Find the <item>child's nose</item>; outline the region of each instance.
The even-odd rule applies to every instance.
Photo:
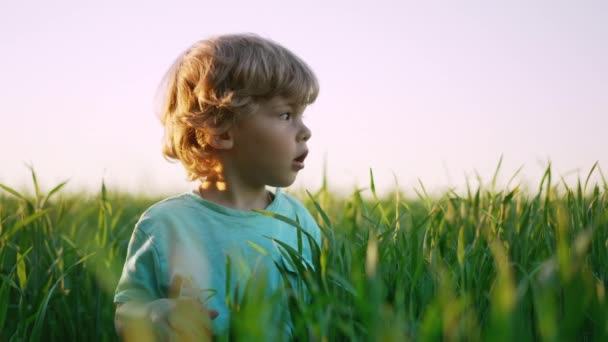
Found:
[[[300,132],[298,137],[298,141],[303,141],[305,142],[309,140],[311,136],[311,131],[306,125],[302,124],[302,128]]]

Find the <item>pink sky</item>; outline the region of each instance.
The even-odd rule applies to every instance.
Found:
[[[549,158],[559,175],[580,170],[583,177],[596,160],[608,170],[608,1],[435,1],[423,3],[384,0],[331,2],[237,1],[230,2],[206,1],[105,1],[1,2],[0,7],[0,104],[0,183],[18,187],[29,178],[24,163],[32,163],[47,186],[70,177],[72,190],[82,187],[97,190],[103,176],[112,187],[134,191],[177,193],[190,188],[179,165],[166,163],[160,153],[161,126],[154,115],[154,95],[162,76],[179,53],[197,40],[218,33],[254,32],[282,43],[306,60],[320,77],[321,97],[305,113],[313,133],[310,156],[294,188],[318,189],[321,182],[323,158],[327,154],[329,181],[335,188],[351,190],[354,185],[367,186],[369,167],[373,167],[379,188],[387,191],[394,187],[393,173],[407,192],[421,179],[432,190],[461,185],[476,170],[488,181],[502,153],[505,180],[523,163],[523,178],[537,180]]]

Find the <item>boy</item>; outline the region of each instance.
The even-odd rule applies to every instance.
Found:
[[[199,180],[201,184],[198,190],[167,199],[154,205],[143,214],[133,232],[127,252],[127,257],[114,299],[117,304],[116,327],[121,337],[141,339],[148,330],[137,330],[137,326],[153,327],[155,337],[172,339],[199,340],[215,335],[225,336],[230,323],[230,312],[226,303],[227,294],[242,288],[249,278],[264,277],[270,294],[281,286],[281,277],[275,262],[290,268],[271,238],[282,241],[297,249],[297,230],[285,223],[253,211],[261,209],[299,220],[301,226],[321,245],[320,231],[314,220],[300,202],[279,190],[293,183],[297,174],[303,167],[308,152],[307,143],[312,134],[301,119],[304,109],[316,99],[319,87],[315,75],[304,62],[287,49],[272,41],[253,35],[224,35],[198,42],[180,56],[168,73],[166,95],[161,119],[165,128],[164,155],[183,164],[190,180]],[[311,264],[311,246],[304,242],[302,253],[304,260]],[[275,193],[268,192],[267,186],[277,187]],[[232,268],[227,267],[227,263],[240,266]],[[259,246],[268,254],[259,253]]]

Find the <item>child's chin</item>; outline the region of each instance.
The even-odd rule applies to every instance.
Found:
[[[273,184],[268,184],[269,186],[274,187],[278,187],[283,188],[291,186],[295,181],[295,179],[297,178],[293,177],[289,179],[276,180],[278,181],[271,183]]]

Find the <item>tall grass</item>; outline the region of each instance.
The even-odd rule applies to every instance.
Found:
[[[356,189],[348,198],[338,198],[324,186],[318,192],[301,195],[302,199],[317,219],[323,233],[323,244],[314,249],[313,265],[303,262],[296,247],[281,249],[300,277],[278,265],[288,285],[288,311],[293,319],[295,336],[303,340],[521,340],[606,340],[608,336],[608,306],[606,300],[608,273],[608,187],[602,175],[603,184],[591,184],[588,177],[571,188],[562,180],[555,182],[549,166],[536,191],[531,193],[516,187],[495,190],[495,177],[490,186],[468,187],[462,195],[450,190],[438,198],[430,198],[422,185],[417,199],[405,199],[398,191],[384,198],[377,197],[372,173],[368,190]],[[42,193],[32,169],[33,194],[25,195],[3,184],[0,200],[0,341],[45,340],[114,340],[112,295],[122,267],[130,233],[140,214],[157,199],[133,197],[127,194],[109,193],[103,184],[98,196],[62,194],[63,183],[46,193]],[[279,333],[272,314],[281,298],[260,296],[264,284],[251,281],[243,291],[242,301],[229,303],[233,314],[230,336],[262,340]],[[298,229],[298,223],[278,216]],[[595,164],[589,174],[601,172]],[[300,233],[301,240],[310,240],[306,234]]]

